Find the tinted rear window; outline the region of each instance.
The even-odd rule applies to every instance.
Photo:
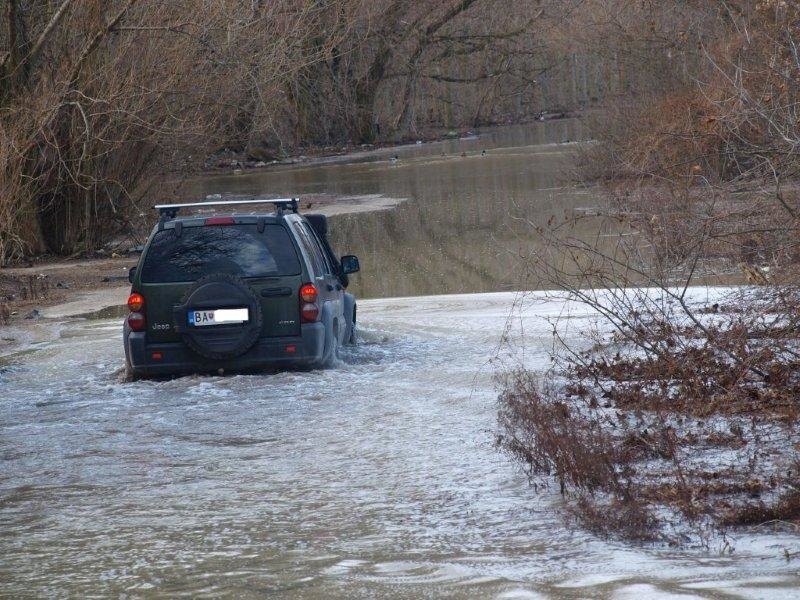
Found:
[[[258,232],[257,225],[184,227],[179,238],[173,229],[166,229],[156,233],[145,256],[141,279],[143,283],[189,282],[211,273],[226,273],[244,277],[256,277],[294,275],[301,273],[300,264],[294,247],[286,230],[281,225],[266,225],[263,233]]]

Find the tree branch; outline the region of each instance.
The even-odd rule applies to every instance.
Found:
[[[32,65],[36,61],[43,47],[55,28],[65,15],[73,0],[64,0],[60,7],[56,11],[53,15],[45,28],[39,36],[30,51],[25,58],[23,64]]]

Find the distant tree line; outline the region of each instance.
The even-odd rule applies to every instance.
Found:
[[[745,0],[672,2],[609,0],[299,0],[5,0],[0,8],[0,262],[44,252],[70,255],[94,250],[124,225],[164,172],[197,168],[210,153],[227,148],[259,160],[282,157],[303,147],[369,143],[414,138],[433,128],[463,128],[528,119],[543,110],[565,111],[602,105],[594,135],[606,143],[606,160],[589,160],[585,169],[601,176],[629,167],[647,169],[670,148],[668,137],[658,152],[648,152],[634,128],[652,128],[645,115],[678,115],[683,97],[706,101],[701,82],[719,86],[727,54],[747,33],[736,28],[792,3]],[[718,117],[714,126],[721,132],[726,121]],[[758,44],[747,50],[755,58]],[[730,171],[730,159],[719,164]]]

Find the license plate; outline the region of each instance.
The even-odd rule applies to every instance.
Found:
[[[188,324],[191,326],[205,326],[225,324],[239,324],[248,322],[249,318],[249,310],[246,308],[239,308],[235,309],[224,309],[188,311]]]

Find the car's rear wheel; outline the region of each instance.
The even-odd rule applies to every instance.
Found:
[[[328,368],[333,366],[338,353],[338,337],[336,334],[336,324],[332,322],[330,326],[326,326],[325,336],[322,357],[311,365],[315,368]]]

